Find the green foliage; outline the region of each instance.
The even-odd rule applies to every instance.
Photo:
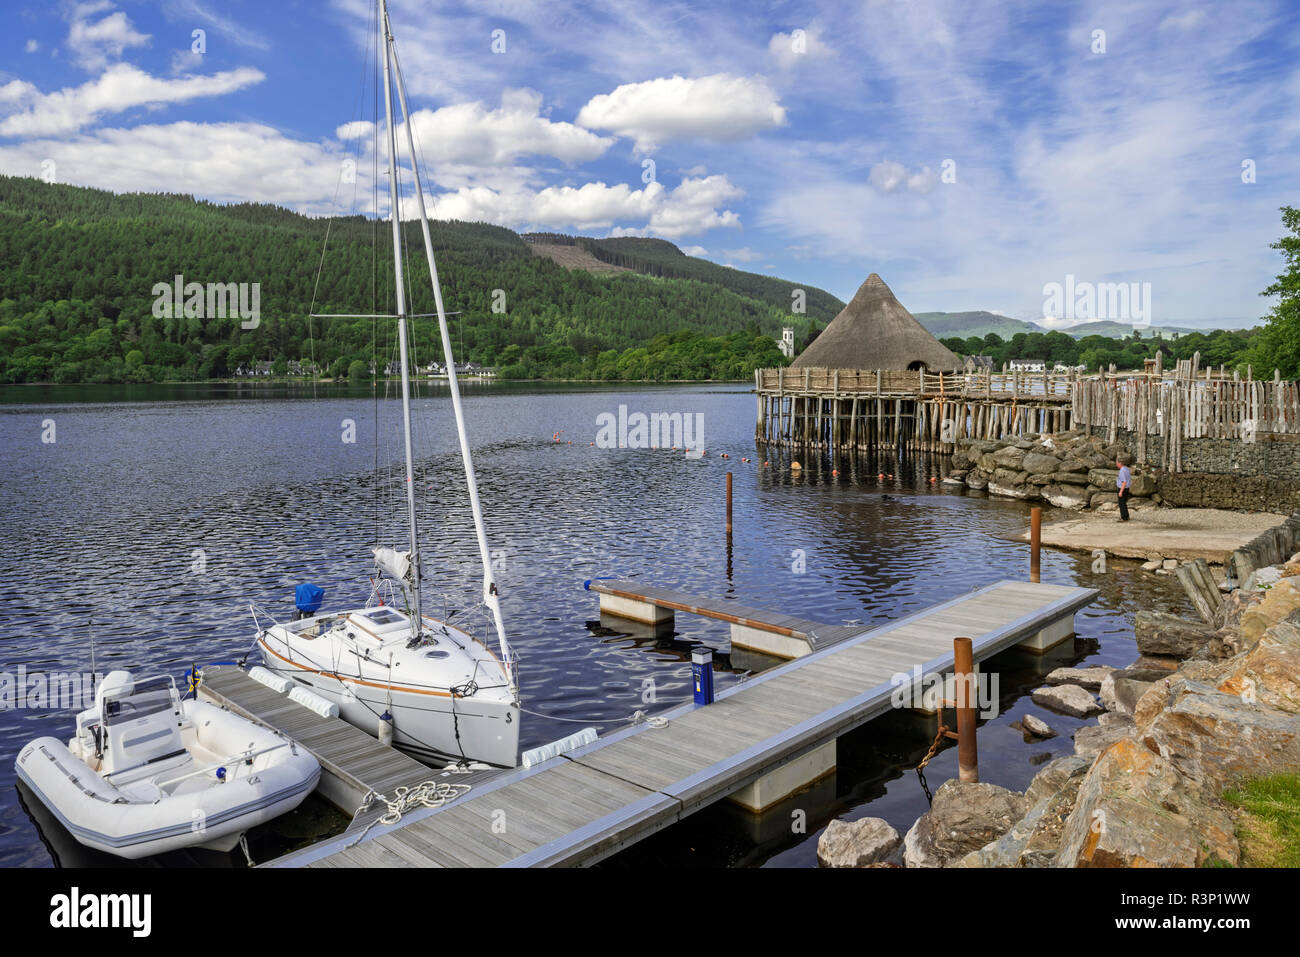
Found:
[[[997,371],[1014,359],[1040,359],[1045,361],[1049,372],[1058,362],[1067,366],[1084,364],[1090,372],[1108,368],[1113,362],[1119,370],[1141,370],[1145,359],[1154,358],[1157,351],[1162,352],[1165,369],[1171,368],[1176,360],[1190,359],[1199,351],[1201,367],[1223,365],[1229,368],[1241,367],[1243,372],[1254,341],[1260,337],[1261,330],[1241,331],[1219,330],[1209,333],[1196,332],[1169,339],[1133,335],[1126,339],[1117,339],[1093,334],[1077,340],[1062,331],[1018,333],[1005,343],[995,334],[965,339],[955,337],[941,340],[944,345],[959,355],[991,355]],[[1265,373],[1265,364],[1255,365],[1255,372]],[[1267,365],[1267,373],[1271,374],[1272,365]]]
[[[309,314],[392,313],[391,231],[361,216],[312,219],[275,206],[252,204],[221,205],[172,194],[122,194],[0,175],[0,382],[115,382],[216,379],[269,360],[280,375],[295,361],[313,362],[325,375],[350,377],[358,362],[382,370],[395,356],[395,326],[391,320],[309,318]],[[688,378],[747,379],[755,366],[784,364],[773,344],[790,320],[792,282],[731,270],[685,256],[668,242],[593,240],[603,256],[622,257],[656,276],[573,272],[534,254],[515,232],[483,223],[439,222],[433,229],[439,276],[449,309],[461,311],[449,319],[456,361],[497,367],[499,374],[513,377]],[[187,283],[259,283],[261,318],[255,329],[243,329],[240,318],[155,317],[155,283],[171,284],[177,274]],[[411,313],[435,311],[418,222],[403,224]],[[436,320],[425,318],[412,320],[412,352],[420,364],[444,360]],[[833,315],[842,305],[822,291],[807,287],[809,316]],[[491,311],[496,289],[505,296],[506,312]]]
[[[1300,209],[1287,206],[1281,208],[1283,223],[1290,234],[1271,244],[1271,248],[1278,250],[1285,260],[1286,269],[1261,295],[1279,295],[1279,301],[1270,314],[1268,322],[1252,349],[1248,358],[1261,373],[1276,368],[1288,379],[1300,378]]]
[[[1237,831],[1242,851],[1242,865],[1249,867],[1300,867],[1300,774],[1279,773],[1244,781],[1239,787],[1227,790],[1223,795],[1226,802],[1241,809],[1237,819]]]

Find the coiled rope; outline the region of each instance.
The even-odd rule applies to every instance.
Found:
[[[387,806],[387,812],[369,823],[363,831],[345,847],[351,848],[361,841],[376,824],[392,825],[398,823],[406,812],[419,807],[432,808],[444,806],[471,790],[472,785],[429,780],[413,786],[400,786],[396,788],[392,800],[383,794],[371,790],[355,813],[354,817],[369,811],[377,801]]]

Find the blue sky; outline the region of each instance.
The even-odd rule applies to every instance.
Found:
[[[1294,3],[1018,2],[712,3],[435,2],[392,0],[390,8],[436,215],[589,235],[653,235],[718,262],[819,285],[847,300],[870,272],[879,272],[911,311],[983,309],[1041,319],[1049,283],[1150,283],[1150,320],[1158,324],[1252,325],[1271,305],[1257,294],[1280,271],[1278,206],[1300,202],[1300,8]],[[8,4],[0,74],[0,171],[110,189],[185,192],[212,199],[276,202],[308,213],[369,211],[371,90],[363,93],[371,3],[366,0],[41,0]],[[353,157],[356,183],[339,182]]]

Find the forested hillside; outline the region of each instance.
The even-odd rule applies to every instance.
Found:
[[[362,217],[313,219],[270,205],[217,205],[182,195],[113,193],[0,175],[0,382],[159,381],[224,378],[240,367],[270,360],[281,373],[292,363],[314,362],[325,375],[342,376],[385,363],[393,354],[392,322],[363,319],[308,319],[308,313],[391,313],[391,229]],[[533,254],[511,230],[479,223],[434,223],[434,246],[447,309],[461,312],[450,320],[457,361],[496,367],[506,377],[607,378],[748,378],[754,367],[782,364],[775,342],[783,324],[794,324],[801,339],[815,318],[824,324],[841,306],[830,294],[808,287],[807,315],[791,315],[791,283],[710,265],[644,240],[600,240],[604,256],[627,254],[660,278],[624,273],[601,276],[566,269]],[[178,273],[186,283],[260,283],[260,322],[247,330],[238,317],[155,316],[155,283],[172,283]],[[434,312],[418,223],[405,224],[410,312]],[[415,319],[413,339],[419,362],[442,361],[435,319]]]

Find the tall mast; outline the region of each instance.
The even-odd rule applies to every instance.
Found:
[[[390,190],[390,216],[393,234],[398,336],[399,340],[407,502],[411,559],[411,593],[414,611],[412,634],[418,637],[422,624],[420,581],[421,577],[416,517],[410,401],[410,384],[405,297],[401,248],[399,186],[397,178],[396,141],[391,101],[390,59],[393,38],[388,28],[386,0],[379,0],[382,37],[384,49],[384,102],[387,124]]]
[[[395,48],[392,52],[398,98],[406,135],[413,174],[416,198],[447,369],[451,397],[483,571],[483,602],[492,612],[497,632],[503,665],[512,687],[517,687],[510,650],[501,613],[498,590],[493,577],[491,557],[484,524],[473,462],[468,440],[448,326],[434,256],[427,213],[408,111],[403,79]],[[385,0],[381,0],[383,28],[391,47],[392,37]]]

